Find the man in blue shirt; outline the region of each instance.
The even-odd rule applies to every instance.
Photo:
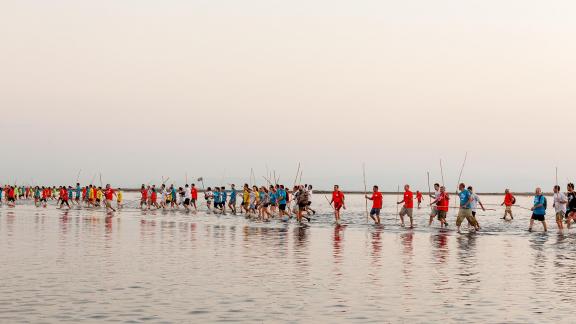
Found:
[[[472,213],[472,205],[473,197],[470,191],[466,189],[465,183],[460,183],[459,188],[460,192],[458,193],[460,200],[460,206],[456,222],[457,230],[460,234],[460,227],[465,217],[469,224],[475,228],[475,230],[479,230],[478,225]]]
[[[285,189],[283,185],[280,185],[280,186],[277,192],[277,197],[279,208],[279,215],[281,219],[284,216],[288,216],[287,211],[286,213],[287,198],[287,194]]]
[[[537,187],[535,191],[534,203],[532,208],[533,214],[530,221],[529,230],[531,233],[533,226],[535,220],[542,222],[545,232],[547,232],[547,225],[545,220],[546,206],[547,202],[545,197],[543,196],[541,188]]]
[[[225,210],[227,199],[227,193],[225,187],[221,187],[220,199],[220,203],[222,211],[222,214],[226,215]]]
[[[230,195],[230,200],[228,206],[230,208],[233,215],[236,215],[236,203],[237,193],[235,189],[235,185],[233,184],[231,184]]]
[[[78,205],[80,205],[81,195],[81,187],[79,183],[77,183],[76,186],[76,195],[75,200]]]
[[[214,207],[216,210],[220,209],[220,201],[221,203],[220,194],[220,188],[215,186],[213,194],[214,198]]]

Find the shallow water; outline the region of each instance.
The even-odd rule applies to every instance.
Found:
[[[553,217],[549,217],[550,232],[545,235],[537,225],[535,234],[526,232],[530,211],[516,209],[516,219],[511,222],[501,220],[502,209],[479,213],[483,231],[475,234],[457,234],[454,230],[455,209],[450,212],[451,231],[440,231],[437,223],[427,228],[427,207],[417,210],[415,216],[417,226],[413,231],[397,226],[393,196],[385,196],[384,227],[367,226],[362,197],[348,195],[349,209],[343,213],[344,226],[333,226],[329,207],[321,195],[314,197],[318,214],[310,225],[300,226],[278,222],[263,223],[247,220],[243,217],[154,211],[143,212],[129,207],[109,219],[102,210],[74,210],[38,209],[27,204],[12,209],[0,206],[0,322],[233,322],[414,322],[459,321],[501,323],[575,322],[576,230],[557,235]],[[485,203],[499,203],[502,197],[482,197]],[[519,205],[530,206],[530,198],[519,198]],[[135,204],[135,196],[127,195],[130,207]]]

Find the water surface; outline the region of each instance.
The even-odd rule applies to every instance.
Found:
[[[527,233],[529,211],[516,209],[516,219],[511,222],[501,220],[502,209],[480,213],[482,232],[457,234],[454,230],[454,209],[450,213],[451,230],[441,232],[437,223],[427,228],[427,207],[416,211],[417,228],[410,230],[398,227],[394,197],[385,196],[384,227],[366,224],[364,200],[359,196],[348,196],[349,209],[343,213],[344,226],[334,226],[328,206],[320,194],[314,197],[318,213],[308,226],[277,222],[262,223],[231,215],[221,216],[197,213],[134,210],[136,196],[129,195],[128,208],[108,219],[102,210],[56,210],[53,206],[38,209],[27,204],[14,208],[0,207],[0,322],[123,322],[127,323],[216,322],[419,322],[456,321],[503,323],[575,322],[576,230],[557,235],[551,216],[550,232]],[[501,197],[482,197],[486,203],[499,203]],[[529,207],[530,198],[519,198],[519,203]]]

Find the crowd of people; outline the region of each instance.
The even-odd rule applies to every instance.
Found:
[[[312,207],[313,186],[307,184],[294,186],[290,189],[284,185],[252,186],[246,184],[238,191],[233,183],[228,187],[209,187],[202,191],[205,206],[209,213],[222,214],[229,212],[234,215],[241,214],[264,221],[268,221],[274,218],[284,221],[294,217],[299,223],[306,219],[309,223],[316,212]],[[57,208],[70,208],[75,205],[79,207],[92,208],[105,207],[107,211],[114,211],[123,207],[123,192],[121,188],[113,189],[108,183],[105,187],[90,185],[82,187],[78,182],[75,187],[69,186],[52,187],[38,186],[16,186],[6,185],[0,192],[0,205],[5,203],[10,207],[16,207],[16,200],[33,200],[36,207],[47,207],[48,201],[56,201]],[[471,186],[460,183],[457,192],[458,206],[450,207],[451,198],[445,187],[437,183],[430,195],[429,205],[431,210],[429,217],[429,227],[436,219],[442,228],[448,228],[447,215],[450,208],[458,208],[455,226],[459,232],[464,219],[473,231],[481,228],[476,214],[478,209],[487,210]],[[156,209],[178,209],[182,207],[187,211],[197,212],[199,191],[195,184],[178,187],[162,184],[159,188],[154,185],[142,185],[140,191],[140,208],[145,210]],[[569,183],[565,194],[557,184],[553,189],[553,205],[557,227],[561,232],[565,227],[569,229],[576,218],[576,194],[573,183]],[[415,196],[409,185],[405,185],[402,199],[396,202],[400,208],[397,212],[401,226],[405,226],[406,217],[410,228],[414,228],[414,204],[416,199],[417,208],[421,208],[423,194],[417,190]],[[532,213],[528,230],[532,231],[535,222],[540,222],[546,232],[548,228],[545,217],[548,203],[540,188],[536,188],[532,207],[528,208]],[[372,207],[367,214],[376,224],[381,224],[380,216],[383,203],[383,196],[378,187],[374,185],[372,195],[365,195],[365,199],[372,201]],[[326,198],[333,210],[335,222],[341,223],[341,210],[346,209],[345,195],[336,184],[330,199]],[[501,205],[504,209],[503,219],[514,219],[512,208],[516,203],[516,197],[506,188]]]

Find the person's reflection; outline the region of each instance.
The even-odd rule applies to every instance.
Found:
[[[65,210],[62,212],[62,216],[60,218],[60,225],[61,233],[63,234],[67,234],[68,230],[68,226],[70,221],[69,216],[69,210]]]
[[[334,226],[333,241],[333,254],[335,263],[340,263],[342,259],[342,248],[343,236],[345,228],[346,227],[338,224]]]
[[[446,232],[441,232],[436,235],[431,235],[433,250],[432,250],[435,260],[436,264],[442,264],[446,263],[448,256],[448,236]]]
[[[533,250],[534,248],[534,264],[531,268],[530,274],[532,279],[532,282],[535,286],[537,290],[535,291],[544,291],[549,289],[547,281],[542,280],[542,274],[550,272],[546,270],[547,264],[546,244],[549,238],[548,233],[537,233],[530,238],[530,245]],[[537,306],[534,311],[543,310]]]
[[[380,260],[382,248],[382,243],[381,239],[382,231],[382,227],[378,226],[371,232],[371,242],[372,248],[371,250],[372,262],[374,265],[378,265]]]
[[[113,229],[113,219],[114,219],[111,215],[107,215],[105,218],[105,224],[106,234],[111,234]],[[108,238],[110,237],[108,236],[107,236]]]
[[[457,235],[458,257],[458,263],[459,271],[458,269],[459,276],[456,277],[459,284],[459,288],[466,299],[470,298],[480,287],[478,259],[476,253],[476,246],[478,235],[474,233],[470,233],[466,234]]]
[[[576,291],[573,289],[565,289],[565,282],[573,282],[576,278],[576,272],[572,269],[576,269],[576,260],[573,256],[574,252],[573,243],[565,233],[558,233],[556,242],[553,247],[555,252],[554,267],[557,271],[552,271],[554,279],[551,283],[555,286],[552,289],[548,288],[550,290],[557,291],[559,295],[557,300],[566,303],[571,303],[576,297]]]

